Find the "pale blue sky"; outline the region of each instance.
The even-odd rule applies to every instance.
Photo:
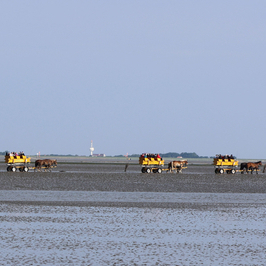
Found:
[[[52,1],[1,1],[0,8],[0,74],[2,114],[0,119],[2,127],[0,150],[23,151],[28,154],[47,153],[89,155],[90,140],[94,142],[95,152],[110,155],[149,152],[195,152],[200,155],[212,156],[218,153],[231,153],[240,158],[266,158],[266,145],[264,141],[266,132],[265,114],[266,108],[266,52],[266,1],[157,1],[153,0],[131,1]]]

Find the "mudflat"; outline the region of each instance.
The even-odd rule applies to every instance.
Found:
[[[129,192],[180,192],[225,193],[266,193],[266,175],[261,172],[250,174],[243,174],[239,173],[233,174],[214,174],[214,166],[203,166],[191,165],[181,173],[177,174],[176,173],[146,174],[141,173],[141,167],[138,165],[129,165],[125,173],[125,164],[91,164],[73,163],[69,164],[60,164],[50,172],[37,172],[31,171],[26,173],[22,172],[7,172],[4,164],[0,164],[0,190],[40,190],[63,191],[106,191]]]
[[[266,247],[265,236],[266,175],[261,172],[257,174],[215,174],[213,165],[190,165],[181,173],[143,174],[139,165],[129,164],[125,173],[125,164],[60,163],[52,172],[7,172],[4,164],[0,165],[0,225],[1,249],[0,260],[3,264],[24,265],[183,265],[264,265],[266,258],[265,251]]]

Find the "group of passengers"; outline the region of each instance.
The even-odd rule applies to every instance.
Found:
[[[232,154],[230,155],[226,155],[228,154],[224,155],[218,154],[217,153],[216,158],[224,160],[225,159],[226,159],[230,160],[235,158]]]
[[[19,157],[21,157],[25,155],[23,151],[22,151],[18,153],[16,152],[6,152],[6,156],[11,156],[16,157],[14,156]]]
[[[148,158],[148,159],[152,158],[157,159],[161,159],[161,156],[158,154],[144,153],[140,156],[143,158]]]

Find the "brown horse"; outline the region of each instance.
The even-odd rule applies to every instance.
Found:
[[[41,168],[44,167],[45,167],[45,172],[46,170],[50,170],[50,169],[53,165],[57,165],[57,161],[56,160],[44,159],[42,160],[36,160],[35,163],[35,171],[36,169],[40,171],[41,171]]]
[[[263,164],[261,163],[263,162],[259,161],[254,163],[253,162],[241,163],[240,167],[240,171],[241,169],[243,174],[245,170],[248,173],[249,170],[251,173],[252,174],[255,169],[257,174],[258,174],[259,166]]]
[[[185,164],[185,167],[188,163],[188,161],[186,160],[183,160],[179,161],[173,161],[168,164],[168,171],[171,172],[172,172],[174,168],[175,170],[176,168],[177,172],[181,172],[182,170],[182,168]]]
[[[42,160],[36,160],[35,163],[35,167],[34,171],[39,170],[40,172],[43,162],[42,164]]]
[[[258,174],[259,166],[263,164],[261,163],[263,162],[259,161],[255,163],[249,162],[248,164],[247,162],[247,167],[250,171],[251,169],[251,175],[255,169],[257,174]]]

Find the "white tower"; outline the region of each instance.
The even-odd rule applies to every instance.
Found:
[[[93,145],[93,141],[91,139],[91,144],[90,151],[92,157],[93,155],[94,148]]]

